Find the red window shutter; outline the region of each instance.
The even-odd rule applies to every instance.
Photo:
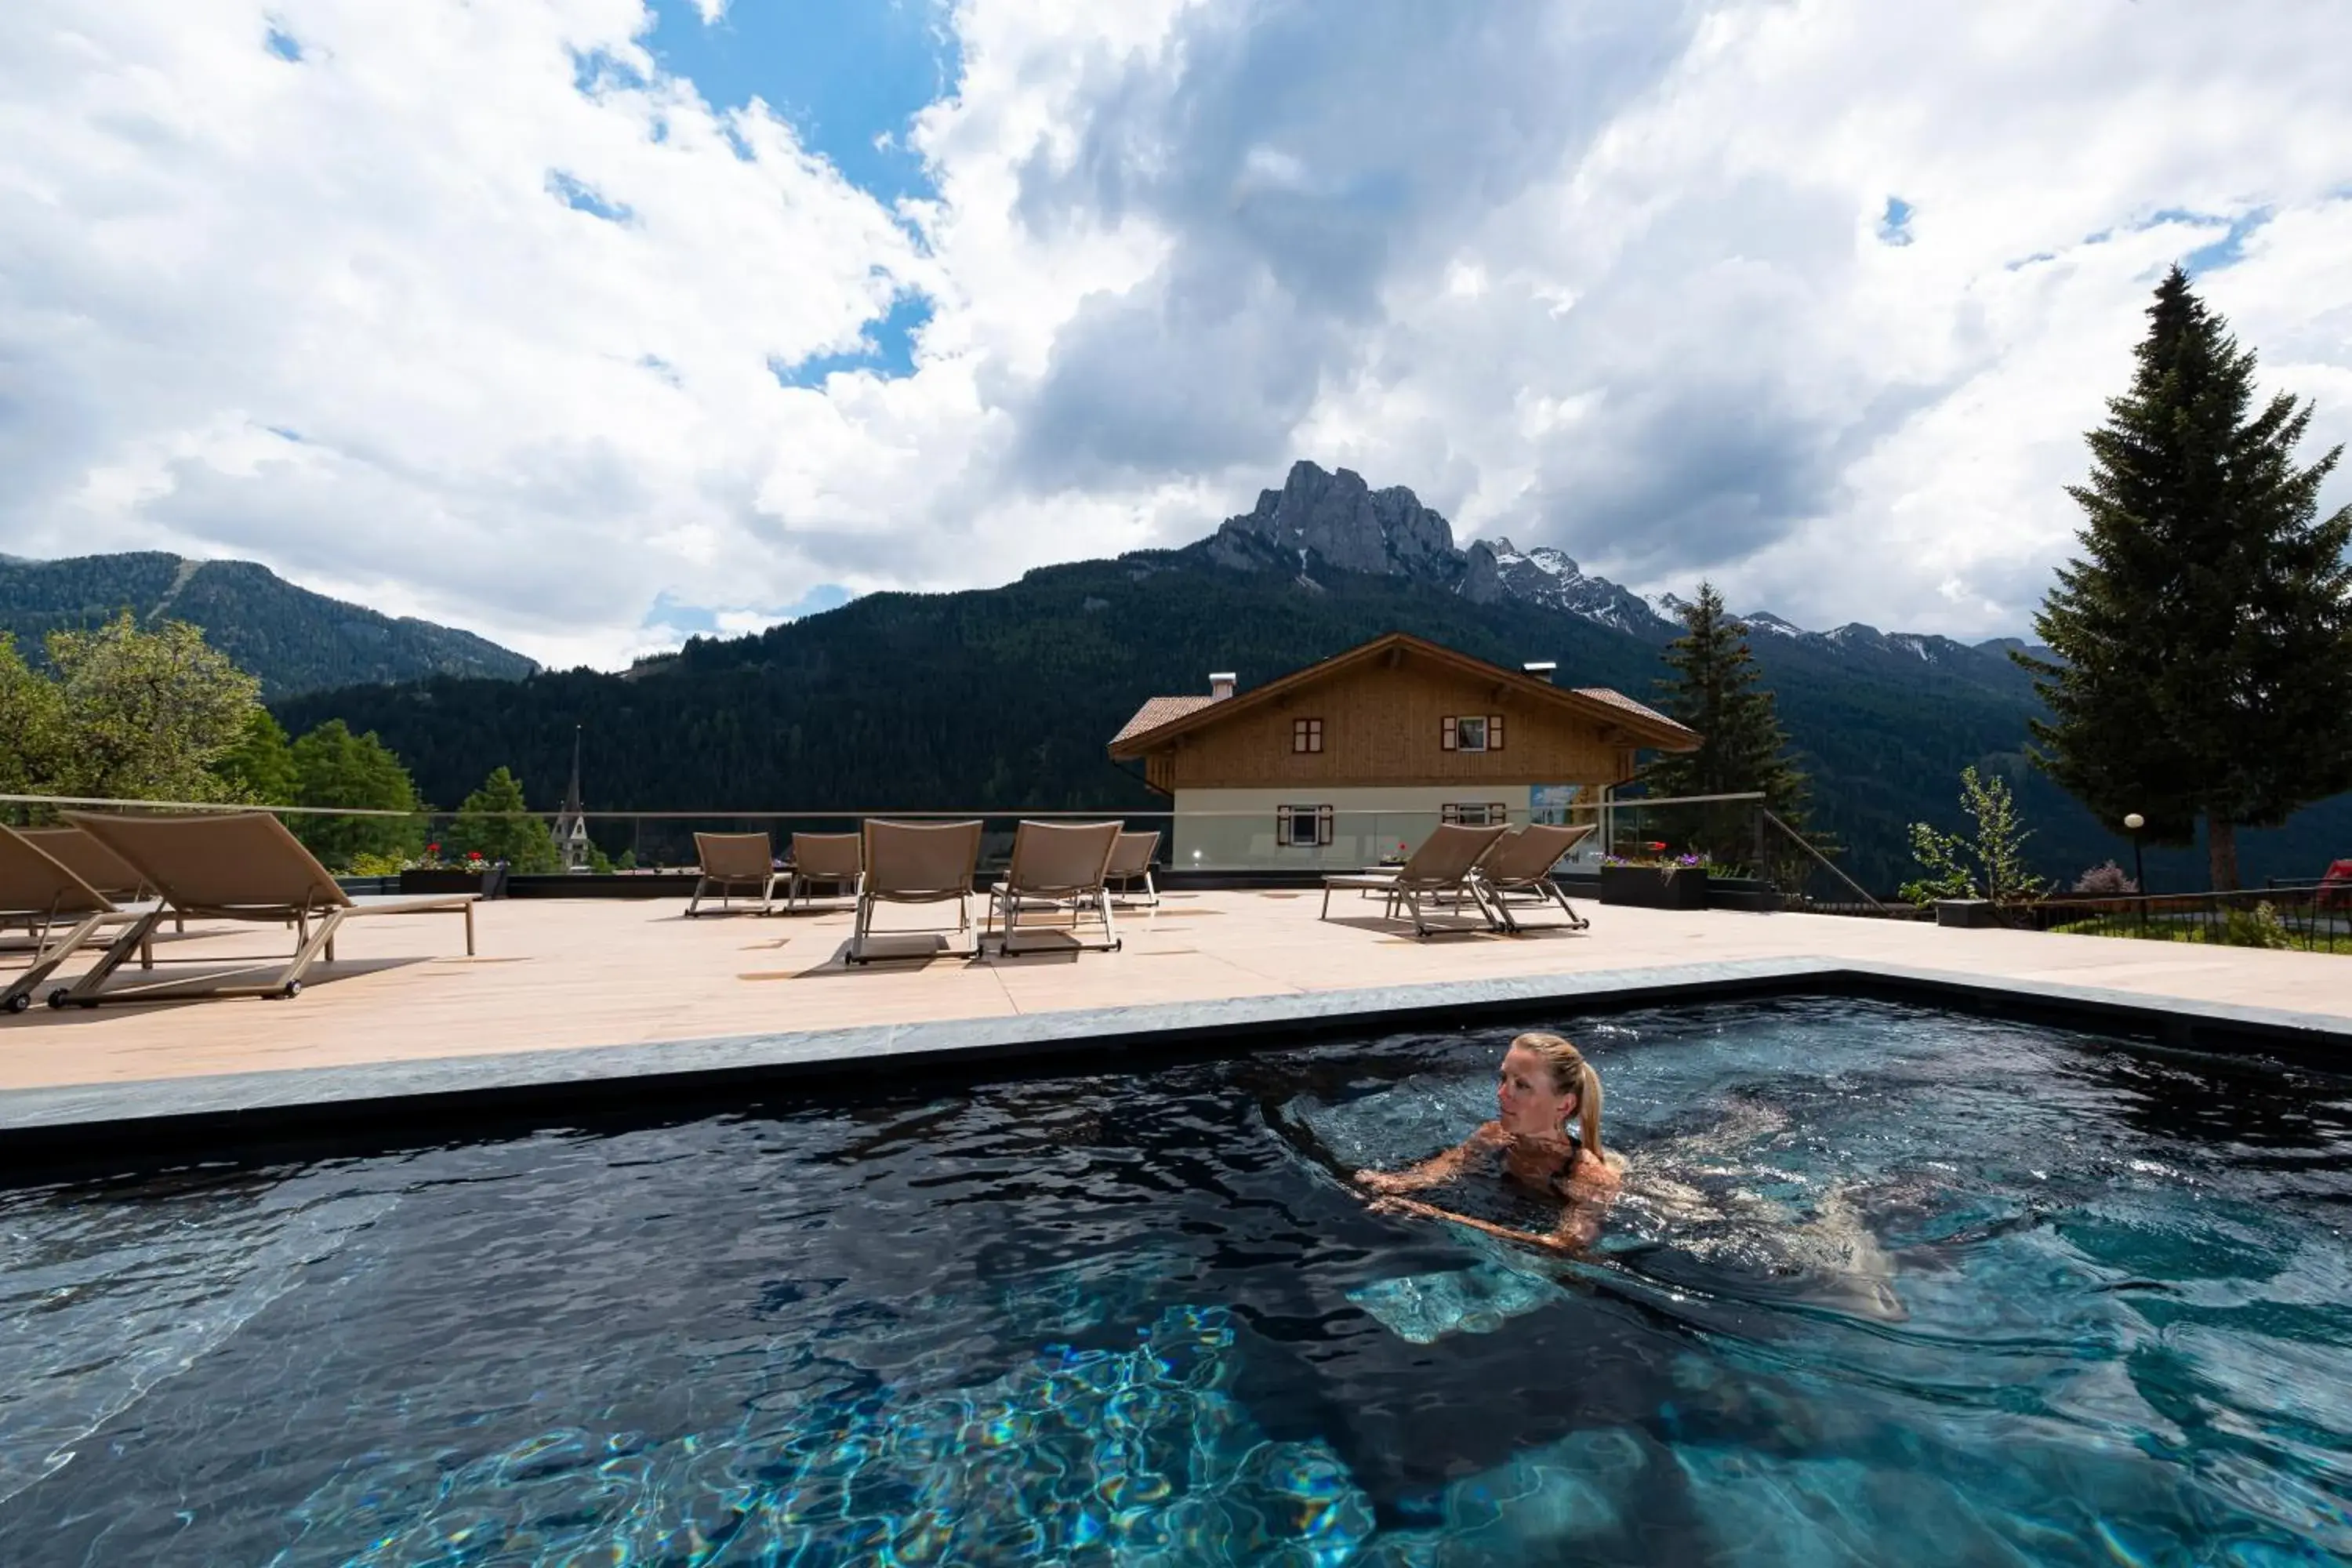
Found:
[[[1317,845],[1327,847],[1333,843],[1334,817],[1333,806],[1318,805],[1316,813]]]
[[[1502,751],[1505,742],[1504,720],[1502,715],[1496,714],[1487,716],[1487,732],[1486,744],[1489,751]]]
[[[1442,719],[1441,742],[1441,750],[1453,751],[1457,749],[1456,719],[1451,715]]]

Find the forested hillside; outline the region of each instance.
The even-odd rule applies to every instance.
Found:
[[[296,731],[332,716],[377,732],[408,763],[428,800],[453,803],[502,763],[530,782],[535,805],[551,806],[569,769],[574,723],[585,726],[586,792],[592,809],[798,810],[1149,807],[1160,802],[1105,754],[1106,742],[1145,696],[1203,690],[1211,669],[1233,669],[1251,686],[1391,629],[1408,630],[1501,664],[1556,658],[1564,682],[1613,686],[1647,700],[1661,672],[1659,643],[1522,601],[1481,604],[1407,577],[1321,571],[1316,583],[1213,564],[1199,547],[1042,569],[1002,588],[935,595],[884,594],[747,638],[698,641],[629,674],[542,673],[518,683],[457,679],[308,695],[276,705]],[[2021,765],[2031,688],[1997,650],[1935,662],[1898,647],[1846,647],[1759,633],[1754,642],[1797,748],[1815,777],[1816,823],[1849,846],[1845,862],[1865,885],[1888,890],[1910,873],[1905,825],[1918,818],[1955,826],[1958,772],[1972,762],[2009,770],[2041,835],[2032,846],[2048,872],[2067,877],[2126,847]],[[2251,874],[2309,874],[2352,826],[2352,809],[2342,800],[2307,813],[2283,835],[2252,835]],[[2181,887],[2199,875],[2185,855],[2167,873]]]
[[[0,557],[0,631],[13,633],[25,656],[37,662],[47,632],[99,626],[126,608],[145,626],[170,617],[203,627],[208,641],[261,680],[266,698],[362,683],[408,680],[439,673],[516,679],[536,668],[532,661],[473,634],[413,618],[396,618],[299,588],[256,563],[232,561],[196,562],[163,552],[138,552],[38,562]]]

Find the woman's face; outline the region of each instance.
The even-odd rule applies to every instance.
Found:
[[[1518,1135],[1559,1134],[1578,1108],[1578,1096],[1573,1092],[1562,1094],[1555,1089],[1548,1063],[1536,1050],[1516,1045],[1507,1051],[1499,1068],[1497,1089],[1498,1120],[1505,1131]]]

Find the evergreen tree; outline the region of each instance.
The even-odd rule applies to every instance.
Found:
[[[508,767],[501,765],[490,773],[481,786],[466,797],[447,832],[445,854],[461,859],[477,851],[488,861],[505,860],[515,872],[532,873],[560,870],[562,863],[546,821],[529,814],[523,788]]]
[[[213,763],[212,771],[227,784],[238,798],[258,805],[291,805],[297,802],[298,780],[287,732],[267,708],[257,707],[242,737]]]
[[[2158,288],[2130,391],[2109,401],[2107,424],[2086,436],[2094,461],[2089,484],[2068,489],[2087,516],[2080,556],[2063,568],[2034,624],[2054,659],[2014,655],[2031,671],[2052,719],[2032,723],[2035,763],[2109,824],[2140,812],[2150,842],[2188,845],[2203,817],[2213,887],[2237,887],[2236,827],[2279,825],[2302,805],[2352,787],[2352,506],[2319,520],[2316,495],[2342,453],[2338,446],[2306,468],[2294,459],[2313,412],[2283,393],[2253,413],[2255,357],[2192,292],[2177,266]]]
[[[1760,685],[1746,624],[1727,613],[1722,596],[1709,583],[1700,584],[1696,601],[1680,607],[1685,632],[1668,646],[1663,658],[1674,674],[1659,682],[1662,710],[1702,737],[1696,751],[1660,753],[1640,775],[1648,791],[1660,797],[1762,793],[1766,808],[1801,832],[1809,797],[1806,776],[1787,756],[1788,738],[1779,721],[1773,692]],[[1724,860],[1745,859],[1759,841],[1750,806],[1728,805],[1717,808],[1685,808],[1674,823],[1659,823],[1667,835]],[[1801,857],[1782,835],[1760,835],[1769,865],[1758,870],[1791,885],[1800,869],[1790,856]]]
[[[305,734],[289,747],[299,805],[415,814],[423,810],[407,771],[373,731],[354,736],[341,720],[331,720]],[[349,867],[356,855],[391,856],[413,853],[421,846],[424,824],[420,816],[369,816],[301,814],[291,819],[295,833],[331,868]]]

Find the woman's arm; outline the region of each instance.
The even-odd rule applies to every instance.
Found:
[[[1373,1205],[1376,1212],[1412,1214],[1457,1224],[1502,1238],[1563,1253],[1578,1253],[1598,1237],[1599,1215],[1580,1205],[1563,1212],[1560,1223],[1551,1232],[1541,1234],[1518,1230],[1450,1211],[1423,1201],[1398,1196],[1383,1197]]]
[[[1402,1171],[1359,1170],[1354,1180],[1378,1192],[1393,1194],[1437,1184],[1458,1176],[1467,1165],[1475,1152],[1494,1142],[1499,1131],[1496,1122],[1485,1123],[1461,1144]]]

